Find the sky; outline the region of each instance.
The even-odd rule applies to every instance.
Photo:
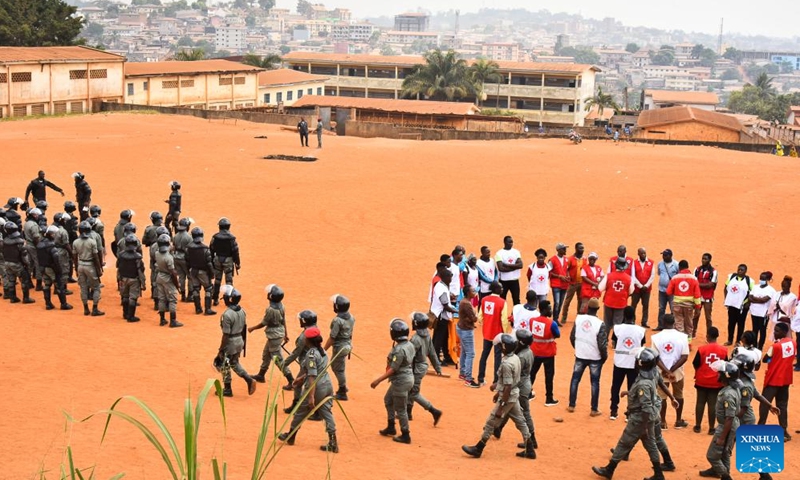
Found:
[[[392,15],[406,11],[416,11],[421,8],[434,12],[459,8],[463,12],[476,11],[482,8],[525,8],[529,10],[547,9],[553,12],[581,13],[584,17],[601,19],[607,17],[613,17],[629,26],[643,26],[669,30],[693,31],[717,35],[719,31],[720,19],[725,18],[725,31],[754,35],[782,37],[793,37],[799,35],[800,0],[772,0],[765,2],[738,0],[671,0],[658,2],[651,0],[628,1],[610,0],[570,0],[566,2],[533,2],[529,0],[507,0],[500,2],[485,0],[430,0],[426,2],[418,0],[312,0],[312,3],[323,3],[329,8],[339,7],[351,9],[356,17]],[[295,9],[296,0],[277,0],[278,7]],[[776,19],[782,23],[776,26]]]

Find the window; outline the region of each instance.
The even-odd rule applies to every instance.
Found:
[[[7,73],[0,73],[0,83],[6,83],[8,82]]]
[[[44,115],[45,113],[45,105],[43,104],[34,104],[36,105],[31,105],[31,115]]]
[[[264,104],[269,104],[271,99],[271,94],[269,93],[265,93],[264,96]]]
[[[90,70],[90,78],[93,79],[106,79],[107,77],[107,69],[92,69],[94,70]]]
[[[282,103],[283,99],[283,94],[282,92],[278,92],[276,95],[276,101],[278,104]]]
[[[27,105],[22,105],[24,106],[14,106],[13,109],[13,116],[16,117],[20,117],[27,116]],[[16,74],[12,73],[12,80],[14,75]]]
[[[286,96],[287,101],[292,101],[293,99],[293,91],[288,91],[287,94],[287,98]]]
[[[132,96],[130,95],[134,95],[134,84],[132,83],[128,83],[127,86],[127,95]]]
[[[246,78],[243,76],[239,76],[241,77],[235,77],[234,82],[237,85],[244,85],[246,82]]]
[[[148,81],[144,81],[143,84],[143,90],[146,91],[147,91],[149,87],[149,83]]]
[[[307,91],[308,96],[309,95],[313,95],[313,88],[309,88]]]
[[[22,82],[31,82],[32,80],[32,76],[31,72],[12,72],[12,76],[11,78],[13,83]]]
[[[187,88],[194,87],[194,83],[195,83],[194,79],[189,79],[187,80],[181,80],[180,85],[183,88]]]
[[[62,115],[67,113],[67,103],[65,102],[55,102],[53,108],[53,113],[57,115]]]
[[[87,71],[85,70],[71,70],[70,69],[69,74],[71,80],[75,80],[86,79],[87,77]]]
[[[323,89],[322,87],[318,87],[317,90],[317,95],[323,95]]]
[[[165,89],[169,89],[178,88],[178,81],[176,80],[172,80],[168,81],[162,81],[162,88]]]
[[[83,102],[77,101],[79,102],[71,102],[70,105],[70,112],[73,113],[83,113]]]
[[[300,88],[297,92],[297,98],[299,99],[303,97],[303,90],[301,89]]]
[[[220,77],[219,80],[219,85],[222,86],[232,85],[232,77]]]

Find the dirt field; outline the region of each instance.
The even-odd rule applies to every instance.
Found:
[[[706,148],[660,147],[590,142],[575,147],[565,140],[443,143],[325,137],[325,150],[300,149],[296,135],[260,124],[211,122],[187,117],[113,114],[0,123],[3,158],[0,197],[19,196],[40,168],[73,199],[72,171],[85,172],[109,233],[123,208],[133,208],[140,236],[153,208],[164,212],[171,179],[183,183],[184,212],[211,236],[220,215],[230,217],[242,251],[242,273],[235,281],[254,325],[267,305],[263,286],[275,282],[285,288],[290,337],[297,336],[296,312],[309,307],[319,314],[324,336],[333,315],[327,299],[336,291],[350,296],[356,318],[355,351],[361,359],[348,364],[352,400],[344,404],[357,435],[350,431],[341,415],[337,416],[341,453],[332,458],[333,479],[476,478],[501,472],[522,478],[594,478],[590,466],[605,464],[625,424],[607,419],[612,362],[605,366],[601,386],[601,417],[589,418],[589,372],[582,382],[575,414],[566,411],[573,355],[567,337],[560,340],[556,376],[557,408],[544,408],[544,380],[538,379],[532,408],[540,447],[535,462],[514,458],[518,434],[510,426],[501,441],[492,440],[479,461],[462,454],[460,445],[476,442],[492,402],[489,390],[463,388],[453,368],[450,379],[428,377],[422,391],[445,415],[436,429],[425,412],[416,409],[410,446],[396,444],[376,432],[385,426],[384,385],[373,391],[368,384],[384,370],[389,319],[425,309],[430,275],[439,256],[461,243],[474,253],[484,244],[496,251],[507,233],[513,235],[527,265],[540,245],[552,255],[555,243],[583,241],[588,251],[598,251],[603,266],[621,242],[632,252],[644,245],[656,261],[662,248],[673,248],[676,260],[687,258],[695,268],[703,251],[711,252],[722,277],[744,261],[755,278],[761,270],[773,270],[778,283],[784,274],[800,275],[800,262],[793,248],[800,209],[797,166],[792,159]],[[131,326],[123,321],[116,292],[107,287],[101,307],[108,314],[101,318],[83,317],[79,308],[67,313],[45,311],[40,294],[34,306],[0,304],[4,349],[0,371],[4,394],[0,398],[0,478],[25,479],[59,462],[65,444],[70,441],[80,465],[98,464],[99,479],[124,471],[130,479],[168,479],[168,474],[156,452],[139,433],[121,422],[113,422],[106,443],[100,446],[102,419],[75,426],[66,434],[63,411],[80,418],[107,407],[120,395],[135,395],[149,403],[175,432],[180,432],[183,399],[215,374],[210,365],[219,343],[219,319],[194,315],[191,304],[179,304],[179,318],[186,326],[175,331],[160,327],[146,300],[138,312],[143,322]],[[224,434],[218,409],[209,402],[202,424],[200,454],[207,479],[211,455],[222,455],[229,464],[229,479],[249,476],[266,393],[264,388],[248,398],[244,382],[234,377],[234,398],[226,401],[228,424]],[[269,478],[325,478],[327,456],[317,449],[326,439],[322,424],[308,423],[299,433],[296,446],[283,449]],[[669,479],[697,478],[697,470],[708,468],[704,455],[711,437],[671,428],[664,434],[679,468]],[[619,466],[615,479],[637,479],[653,474],[643,450],[638,446],[629,462]],[[255,374],[265,340],[261,333],[252,335],[244,367]],[[265,161],[262,155],[318,153],[317,163]],[[787,470],[800,468],[796,441],[786,445]],[[687,385],[686,420],[693,425],[695,390]],[[800,410],[794,391],[789,416],[793,432]],[[726,333],[726,318],[718,304],[714,322]],[[62,198],[48,191],[50,204],[60,205]],[[108,268],[104,281],[113,287],[113,268]]]

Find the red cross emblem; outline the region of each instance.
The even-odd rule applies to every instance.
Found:
[[[527,321],[522,321],[521,320],[519,329],[528,329],[528,326]]]
[[[544,324],[540,322],[533,322],[533,331],[534,335],[539,336],[541,336],[540,337],[544,335]]]
[[[686,280],[682,281],[678,284],[678,290],[683,293],[684,293],[688,292],[689,288],[689,284]]]
[[[618,280],[612,284],[612,288],[617,292],[621,292],[624,288],[624,284],[622,281]]]
[[[791,342],[787,342],[785,343],[784,343],[782,348],[783,352],[783,357],[786,358],[791,357],[795,355],[794,347],[792,343]]]
[[[737,293],[739,291],[738,286],[734,285],[735,286],[731,287],[731,291],[734,293]]]
[[[538,281],[540,282],[544,282],[545,278],[543,275],[541,275],[538,277]]]
[[[591,322],[588,320],[586,320],[581,324],[581,328],[585,331],[590,331],[591,329]]]
[[[630,349],[633,347],[634,343],[630,337],[627,337],[623,342],[623,343],[626,348]]]
[[[664,349],[667,353],[671,353],[674,348],[671,343],[667,343],[664,347]]]
[[[714,353],[710,353],[706,358],[705,363],[710,366],[712,364],[721,359]]]

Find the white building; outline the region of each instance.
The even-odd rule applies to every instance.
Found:
[[[346,40],[356,42],[365,42],[369,40],[376,29],[374,25],[366,23],[339,23],[331,26],[330,35],[334,40]]]
[[[703,110],[714,111],[719,103],[719,98],[715,93],[707,92],[673,91],[661,90],[645,90],[642,94],[642,100],[643,110],[650,110],[680,106],[686,106]]]
[[[228,50],[234,52],[244,51],[247,49],[246,36],[247,30],[245,26],[235,25],[220,26],[216,29],[215,40],[215,46],[217,50]]]
[[[431,45],[439,45],[439,34],[435,32],[396,31],[390,31],[386,33],[384,38],[387,43],[403,45],[410,45],[418,41]]]

